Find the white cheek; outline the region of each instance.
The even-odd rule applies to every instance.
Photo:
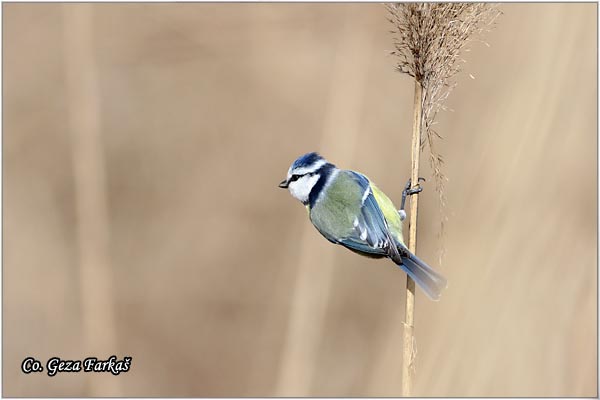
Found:
[[[289,184],[289,190],[292,196],[300,201],[304,203],[308,201],[309,196],[312,189],[319,179],[320,175],[315,175],[311,176],[305,176]]]

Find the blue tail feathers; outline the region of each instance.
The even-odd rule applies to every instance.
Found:
[[[439,300],[441,292],[447,285],[447,280],[441,275],[423,261],[403,247],[401,254],[402,264],[398,264],[423,290],[428,296],[430,298],[435,301]]]

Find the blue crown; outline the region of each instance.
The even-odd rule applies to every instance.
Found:
[[[310,166],[323,159],[317,152],[312,152],[301,156],[293,162],[292,169],[301,168],[305,168]]]

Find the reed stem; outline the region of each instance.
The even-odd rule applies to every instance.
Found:
[[[411,278],[407,276],[406,293],[406,304],[404,330],[403,353],[402,378],[402,395],[405,397],[410,397],[412,392],[412,373],[414,369],[413,363],[415,354],[414,335],[414,313],[415,291],[415,283]],[[411,150],[411,187],[418,186],[422,117],[422,85],[415,79],[414,106],[413,131]],[[410,199],[409,247],[409,250],[416,255],[417,233],[418,194],[413,194]]]
[[[113,354],[117,354],[116,319],[113,299],[114,295],[113,280],[109,251],[110,233],[108,209],[105,156],[102,144],[100,105],[100,92],[94,48],[94,6],[90,4],[63,4],[63,12],[67,100],[74,180],[74,199],[77,223],[77,231],[83,348],[86,354],[100,358],[107,358]],[[91,397],[122,397],[120,381],[109,374],[87,374],[87,394]]]

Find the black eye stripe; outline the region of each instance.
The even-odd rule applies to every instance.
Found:
[[[316,174],[313,172],[309,173],[303,174],[293,174],[290,178],[289,182],[293,182],[299,179],[304,176],[312,176]]]

